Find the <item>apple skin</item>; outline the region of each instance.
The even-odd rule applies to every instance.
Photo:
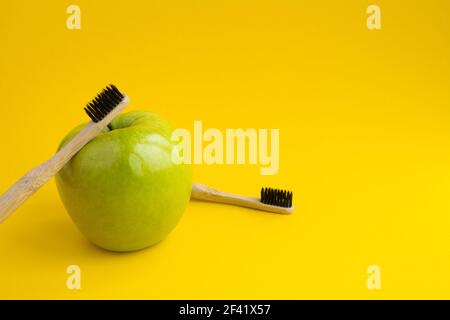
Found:
[[[144,111],[136,111],[119,115],[111,123],[112,131],[107,128],[82,148],[63,168],[56,176],[57,188],[63,203],[70,216],[81,232],[93,243],[108,250],[121,252],[139,250],[159,242],[177,225],[190,199],[192,183],[192,169],[190,165],[172,163],[171,154],[175,144],[171,139],[172,127],[166,120],[155,114]],[[73,129],[62,141],[58,150],[63,146],[83,128],[84,124]]]

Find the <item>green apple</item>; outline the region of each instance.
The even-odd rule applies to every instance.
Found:
[[[56,176],[56,184],[63,203],[70,216],[81,232],[93,243],[108,250],[117,251],[129,251],[138,250],[158,243],[176,226],[181,217],[190,198],[192,182],[192,167],[186,164],[175,164],[171,159],[172,150],[177,146],[171,139],[172,127],[166,120],[155,114],[143,111],[137,111],[119,115],[97,136],[82,148]],[[62,147],[83,128],[84,124],[73,129],[62,141],[58,150]]]

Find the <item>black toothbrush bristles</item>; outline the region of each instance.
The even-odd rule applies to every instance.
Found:
[[[261,202],[265,204],[282,207],[287,208],[288,208],[292,207],[293,199],[293,193],[289,191],[278,189],[266,188],[262,188],[261,191]]]
[[[109,114],[120,102],[122,102],[125,96],[112,84],[108,86],[93,99],[84,109],[93,122],[97,122],[101,121],[105,116]]]

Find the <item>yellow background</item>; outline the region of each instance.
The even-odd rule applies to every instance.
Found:
[[[50,157],[67,131],[87,119],[82,108],[105,84],[114,83],[133,99],[129,110],[146,109],[167,117],[175,126],[192,129],[194,119],[202,120],[205,128],[280,128],[280,170],[277,176],[260,176],[258,166],[195,166],[195,180],[224,190],[256,196],[263,185],[294,190],[295,215],[285,216],[192,201],[178,227],[161,243],[149,249],[129,254],[108,253],[90,244],[75,227],[64,210],[52,180],[0,227],[0,298],[430,298],[450,298],[450,6],[448,0],[397,1],[261,1],[97,1],[76,0],[81,9],[81,30],[66,29],[66,9],[72,1],[1,1],[0,85],[1,103],[0,139],[1,147],[0,192],[5,190],[29,169]],[[382,30],[372,32],[366,28],[366,7],[374,2],[381,7]],[[66,289],[66,268],[73,263],[81,267],[81,291]],[[381,268],[382,290],[367,290],[367,266],[374,264]]]

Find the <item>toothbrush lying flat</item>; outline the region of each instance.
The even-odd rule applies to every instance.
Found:
[[[86,106],[85,111],[92,120],[68,143],[50,159],[29,172],[19,180],[8,190],[0,197],[0,223],[7,217],[35,192],[41,187],[63,167],[83,146],[96,136],[105,127],[128,105],[129,101],[128,97],[120,92],[114,85],[110,85],[99,94]]]
[[[201,200],[245,207],[281,214],[291,214],[293,211],[293,193],[283,190],[268,188],[262,188],[260,198],[237,195],[219,191],[198,183],[192,183],[191,199]]]

